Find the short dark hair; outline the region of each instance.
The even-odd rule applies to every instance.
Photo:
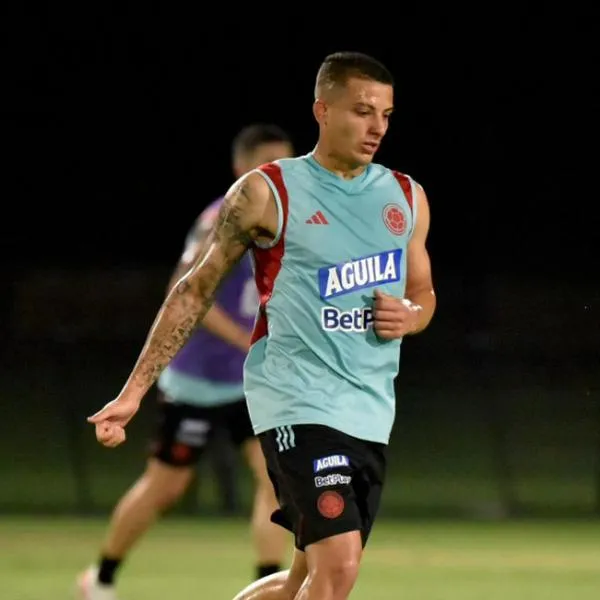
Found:
[[[288,134],[281,128],[274,124],[257,123],[244,127],[235,137],[232,144],[232,152],[234,157],[244,154],[248,154],[253,152],[260,146],[264,144],[281,142],[291,144],[291,140]]]
[[[315,90],[315,97],[318,97],[318,91],[323,88],[331,88],[339,85],[344,86],[349,78],[354,77],[371,80],[393,86],[394,82],[393,76],[387,68],[378,60],[366,54],[358,52],[337,52],[327,56],[322,63],[318,71]]]

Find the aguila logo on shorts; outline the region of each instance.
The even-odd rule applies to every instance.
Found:
[[[348,457],[345,455],[333,455],[315,459],[313,462],[313,468],[315,473],[328,469],[332,468],[345,467],[349,467],[350,463]]]
[[[338,264],[320,268],[318,272],[318,280],[320,295],[323,300],[340,296],[378,285],[400,281],[401,277],[401,270],[402,248],[387,251]]]

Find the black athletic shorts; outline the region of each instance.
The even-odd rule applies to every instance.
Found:
[[[275,428],[259,435],[270,477],[281,507],[273,513],[271,520],[292,532],[298,549],[304,551],[306,546],[331,536],[355,530],[361,531],[363,548],[367,542],[379,508],[386,470],[386,446],[357,439],[332,428],[314,425],[299,425]]]
[[[174,466],[189,466],[197,462],[217,429],[224,428],[237,447],[254,435],[245,399],[212,407],[202,407],[168,400],[160,390],[158,396],[158,421],[151,444],[151,455],[162,462]]]

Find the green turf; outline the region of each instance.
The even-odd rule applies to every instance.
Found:
[[[600,597],[600,523],[581,521],[485,523],[481,522],[404,522],[380,521],[365,556],[360,577],[352,598],[367,600],[596,600]],[[252,575],[252,561],[247,525],[241,521],[194,521],[170,518],[159,523],[132,555],[122,573],[120,593],[123,600],[230,600]],[[63,600],[73,597],[74,575],[95,557],[103,531],[103,521],[14,519],[8,517],[0,521],[0,597],[4,600]]]

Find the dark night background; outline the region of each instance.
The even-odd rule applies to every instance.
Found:
[[[150,400],[132,429],[131,442],[113,454],[98,447],[84,417],[117,394],[141,347],[190,224],[200,210],[231,183],[229,152],[232,136],[243,126],[256,121],[276,122],[291,133],[299,154],[312,150],[318,132],[311,111],[314,76],[325,54],[341,49],[364,50],[385,62],[395,75],[397,111],[377,161],[414,176],[427,190],[433,214],[429,248],[439,296],[438,314],[428,332],[406,343],[399,382],[399,407],[394,442],[397,458],[387,510],[532,511],[600,512],[600,410],[598,398],[598,308],[600,285],[595,251],[598,222],[596,124],[598,109],[597,19],[565,13],[532,12],[399,15],[374,6],[333,19],[317,8],[306,24],[280,12],[258,11],[253,22],[182,14],[96,5],[9,16],[4,22],[2,138],[3,142],[2,295],[2,410],[0,510],[89,510],[110,505],[139,469],[153,406]],[[42,498],[35,492],[44,484],[54,491]]]

